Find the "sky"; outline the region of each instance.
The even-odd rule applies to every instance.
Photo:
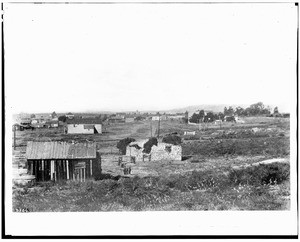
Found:
[[[4,3],[5,86],[6,109],[13,112],[59,112],[147,110],[165,110],[193,105],[212,104],[251,104],[260,101],[267,105],[284,107],[284,111],[294,110],[296,103],[296,51],[297,9],[294,4],[120,4],[20,4]]]

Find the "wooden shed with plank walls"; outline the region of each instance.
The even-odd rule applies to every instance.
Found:
[[[27,143],[26,154],[29,174],[34,175],[37,181],[45,181],[74,180],[85,181],[85,179],[92,178],[94,173],[101,170],[101,163],[100,156],[96,149],[96,144],[93,142],[78,143],[58,142],[33,142],[31,141]]]

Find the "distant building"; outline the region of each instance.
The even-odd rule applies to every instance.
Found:
[[[160,120],[160,116],[152,116],[152,121],[159,121]]]
[[[31,123],[31,119],[29,118],[22,118],[20,122],[21,125],[30,125]]]
[[[178,119],[176,120],[181,119],[185,118],[185,115],[173,115],[168,118],[173,119]]]
[[[66,130],[68,134],[94,134],[98,133],[101,134],[102,132],[102,124],[101,120],[97,119],[71,119],[66,121],[67,125],[67,130]]]
[[[43,117],[42,115],[41,117],[39,116],[37,117],[32,119],[31,122],[31,126],[34,128],[44,128],[46,126],[46,122],[44,118]]]
[[[124,112],[117,112],[116,115],[119,116],[126,116],[126,113]]]
[[[12,128],[13,132],[15,130],[18,131],[16,130],[21,130],[21,128],[20,124],[17,123],[13,125]]]
[[[70,112],[65,115],[68,119],[73,119],[74,118],[74,114],[73,114]]]
[[[236,116],[235,117],[235,122],[238,123],[245,123],[245,121]]]
[[[26,156],[28,167],[28,173],[35,176],[36,181],[47,181],[54,180],[52,181],[67,180],[76,180],[83,181],[87,178],[92,177],[98,167],[100,155],[96,152],[96,143],[79,143],[55,142],[33,142],[31,141],[27,143],[26,152]]]
[[[46,123],[44,122],[39,122],[37,123],[32,123],[31,126],[33,128],[44,128]]]
[[[125,123],[125,117],[123,116],[112,116],[114,117],[110,117],[108,120],[109,123]]]
[[[160,120],[164,121],[168,119],[168,116],[165,114],[164,114],[160,116]]]
[[[126,117],[125,119],[125,123],[131,123],[135,121],[135,118],[133,117]]]
[[[197,133],[194,131],[184,131],[184,135],[193,135],[193,136]]]
[[[59,122],[54,120],[50,120],[52,121],[47,121],[45,124],[46,127],[49,128],[55,128],[59,127]]]
[[[216,120],[215,119],[214,124],[218,125],[222,124],[223,121],[221,120]]]

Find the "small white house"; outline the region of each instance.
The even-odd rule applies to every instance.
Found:
[[[235,119],[236,123],[245,123],[245,121],[236,116]]]
[[[217,125],[218,125],[222,124],[222,120],[215,120],[214,124]]]
[[[184,135],[190,135],[194,136],[196,133],[196,131],[184,131]]]
[[[158,116],[153,116],[152,119],[152,121],[159,121],[160,119],[160,117]]]
[[[70,112],[65,115],[68,119],[74,119],[74,114],[73,114]]]
[[[70,119],[72,120],[67,120],[67,122],[66,133],[71,134],[101,134],[102,132],[102,125],[100,120],[98,119]]]
[[[131,123],[135,121],[134,117],[126,117],[125,119],[125,123]]]

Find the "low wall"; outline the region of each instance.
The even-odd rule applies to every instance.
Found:
[[[143,153],[143,148],[139,149],[138,149],[134,147],[127,146],[126,152],[126,156],[132,156],[136,158],[136,162],[154,161],[165,160],[172,160],[181,161],[182,157],[182,148],[181,146],[164,143],[160,143],[156,146],[152,146],[150,154]]]

